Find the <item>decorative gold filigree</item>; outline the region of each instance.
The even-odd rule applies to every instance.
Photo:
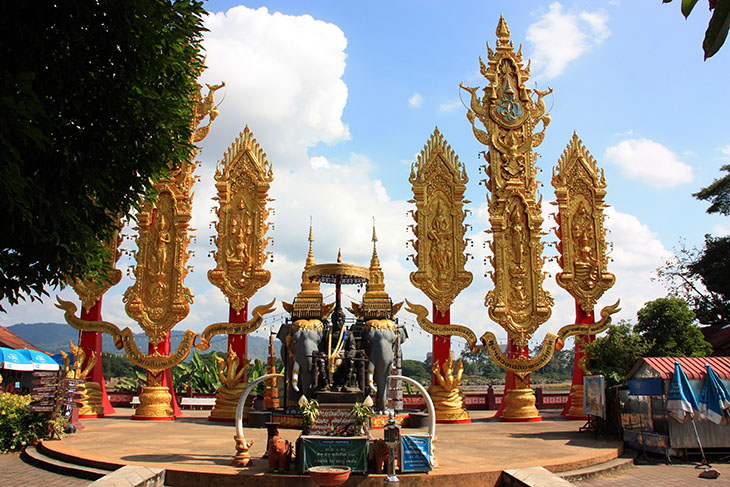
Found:
[[[97,303],[103,294],[110,288],[120,282],[122,275],[121,270],[114,268],[121,255],[119,247],[122,240],[121,233],[117,230],[110,240],[103,244],[108,249],[110,257],[109,262],[110,268],[106,275],[106,279],[94,279],[88,280],[72,279],[67,280],[77,294],[82,302],[83,309],[87,312]],[[121,220],[118,225],[121,227]]]
[[[218,164],[215,176],[219,207],[215,210],[218,221],[215,225],[217,235],[213,239],[217,249],[214,253],[216,268],[208,271],[208,278],[211,283],[220,288],[234,309],[239,312],[258,289],[270,281],[270,272],[262,268],[271,252],[265,250],[270,240],[266,235],[270,224],[266,221],[270,212],[267,206],[268,192],[273,176],[271,164],[247,125],[244,132],[239,135]]]
[[[523,348],[540,325],[549,319],[553,302],[551,295],[542,287],[544,278],[542,270],[544,262],[541,226],[543,221],[540,210],[541,201],[537,200],[537,187],[534,148],[542,142],[550,117],[545,112],[544,96],[552,92],[534,90],[536,98],[525,85],[529,77],[529,66],[523,69],[521,49],[515,54],[506,21],[501,16],[497,28],[497,47],[495,53],[487,43],[489,61],[487,66],[480,60],[481,73],[489,82],[481,98],[475,88],[460,86],[472,95],[467,116],[477,140],[489,148],[488,152],[482,152],[488,164],[482,167],[487,175],[488,205],[492,235],[490,260],[494,270],[491,274],[495,288],[487,293],[485,301],[490,317],[507,331],[517,346]],[[541,121],[542,131],[535,133],[536,127]],[[476,120],[480,122],[486,131],[477,127]]]
[[[437,128],[411,168],[410,180],[417,209],[411,213],[417,225],[411,226],[416,238],[411,241],[416,253],[412,258],[418,270],[410,274],[411,283],[425,293],[441,312],[445,312],[459,293],[472,282],[472,274],[464,269],[467,257],[464,252],[466,247],[463,203],[470,203],[463,198],[468,180],[465,168]]]
[[[261,325],[263,321],[263,316],[274,311],[276,298],[269,303],[255,307],[252,313],[252,318],[244,323],[231,323],[229,322],[217,323],[207,326],[200,336],[200,343],[196,345],[196,348],[202,351],[208,350],[210,343],[210,339],[216,335],[225,334],[243,335],[251,333],[258,329]]]
[[[559,239],[558,248],[561,254],[558,261],[563,271],[556,275],[556,282],[571,294],[586,313],[591,313],[597,301],[615,282],[615,276],[607,271],[607,263],[604,218],[606,183],[602,170],[598,168],[597,164],[575,132],[558,162],[558,166],[553,169],[552,183],[554,187],[559,211],[556,217],[558,225],[557,234]]]

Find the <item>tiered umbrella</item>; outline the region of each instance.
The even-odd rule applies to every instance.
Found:
[[[717,424],[726,424],[730,423],[730,394],[721,379],[709,364],[705,364],[707,372],[706,380],[699,399],[699,409],[701,416]]]

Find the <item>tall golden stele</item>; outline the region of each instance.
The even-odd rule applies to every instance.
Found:
[[[429,297],[440,312],[446,312],[457,295],[472,282],[472,274],[465,270],[466,259],[465,250],[466,245],[463,204],[470,202],[463,200],[468,179],[465,168],[437,128],[436,128],[411,168],[410,180],[417,209],[411,213],[416,223],[412,228],[417,239],[411,241],[416,253],[412,258],[418,270],[410,274],[411,283]]]
[[[272,166],[247,125],[233,143],[217,166],[215,177],[219,207],[215,210],[218,221],[215,225],[217,235],[214,240],[217,250],[214,254],[217,266],[208,272],[209,281],[222,290],[235,313],[240,313],[254,294],[270,281],[270,272],[262,268],[270,254],[266,249],[270,239],[266,235],[269,225],[267,221],[270,212],[267,207],[268,193],[273,177]],[[225,381],[216,393],[216,404],[210,415],[211,419],[223,420],[234,419],[238,399],[246,385],[246,374],[236,374],[236,380]],[[238,324],[228,323],[226,333],[244,335],[255,330],[248,322]],[[240,370],[247,357],[241,357],[241,362],[232,363],[229,357],[236,355],[230,349],[228,364],[229,375]],[[219,324],[206,328],[203,334],[206,338],[205,347],[214,330],[223,331]]]
[[[160,179],[152,183],[158,199],[154,202],[146,200],[137,216],[137,264],[134,268],[135,282],[124,294],[125,309],[128,315],[138,323],[147,336],[152,349],[151,354],[136,364],[148,369],[148,383],[140,396],[140,404],[134,416],[139,419],[169,417],[174,414],[170,404],[171,395],[162,383],[163,370],[159,370],[151,363],[169,354],[162,346],[171,329],[188,315],[193,296],[189,288],[183,284],[188,270],[186,263],[189,256],[187,249],[190,239],[188,232],[192,206],[193,173],[197,165],[193,153],[190,159],[173,169],[169,177]],[[210,124],[217,116],[218,112],[215,106],[214,93],[222,85],[208,86],[209,92],[205,98],[201,95],[196,104],[191,125],[194,132],[192,142],[200,142],[208,133]],[[209,116],[209,123],[205,126],[198,128],[205,116]]]
[[[558,162],[558,167],[553,169],[552,184],[554,186],[559,213],[558,229],[561,272],[556,275],[556,282],[571,294],[586,313],[591,313],[598,300],[615,283],[615,276],[607,271],[607,262],[604,217],[606,182],[602,171],[575,133]]]
[[[555,189],[556,203],[559,209],[556,219],[558,224],[558,248],[561,255],[558,261],[562,269],[556,276],[557,283],[571,294],[580,308],[577,318],[585,318],[589,321],[597,301],[615,282],[615,276],[607,271],[607,262],[604,217],[606,182],[602,172],[575,132],[559,160],[557,168],[553,168],[552,183]],[[591,334],[583,337],[576,337],[575,356],[579,369],[575,367],[570,396],[570,407],[565,413],[568,418],[584,418],[582,374],[585,370],[580,364],[583,357],[583,342],[591,342]]]
[[[541,143],[550,118],[546,113],[543,99],[551,90],[543,92],[535,90],[537,97],[533,99],[532,90],[525,87],[529,74],[529,66],[523,69],[521,49],[515,54],[509,30],[504,18],[500,17],[496,31],[498,39],[495,52],[488,45],[488,67],[480,60],[481,73],[489,82],[481,98],[477,93],[477,88],[460,86],[471,94],[470,108],[467,114],[477,140],[489,148],[484,157],[488,164],[483,167],[487,175],[485,182],[489,193],[488,201],[492,238],[490,259],[494,270],[491,274],[495,288],[487,293],[485,301],[490,318],[504,328],[519,350],[523,350],[539,326],[549,319],[553,302],[551,295],[543,289],[542,222],[540,203],[537,199],[537,187],[534,149]],[[507,391],[505,399],[507,405],[503,413],[503,419],[521,419],[538,418],[534,396],[529,386],[529,372],[516,380],[515,389]],[[541,132],[534,132],[541,121],[543,126]],[[475,125],[477,119],[486,130],[482,130]]]
[[[266,235],[269,226],[267,219],[270,211],[267,207],[268,191],[273,180],[272,166],[247,125],[244,132],[240,134],[219,163],[215,175],[219,206],[216,210],[218,221],[215,225],[217,236],[213,239],[218,251],[214,253],[216,268],[208,272],[209,281],[221,290],[238,313],[258,289],[266,285],[270,279],[270,272],[262,268],[270,253],[265,250],[270,240]]]

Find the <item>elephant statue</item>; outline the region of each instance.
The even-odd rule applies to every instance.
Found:
[[[284,344],[282,348],[282,361],[286,364],[289,388],[287,395],[287,402],[296,404],[301,394],[311,398],[311,389],[313,382],[313,354],[317,351],[324,332],[324,326],[321,320],[315,319],[301,319],[282,325],[276,337]]]
[[[275,435],[269,440],[267,449],[268,463],[268,473],[279,472],[288,472],[293,456],[293,447],[291,442],[279,437],[278,430]]]
[[[362,347],[368,358],[367,383],[370,390],[376,392],[375,411],[386,411],[386,400],[387,378],[391,373],[393,364],[396,342],[399,346],[407,337],[404,330],[400,329],[392,319],[373,319],[365,322],[362,328]]]

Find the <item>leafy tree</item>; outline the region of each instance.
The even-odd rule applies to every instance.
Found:
[[[707,210],[708,214],[717,213],[730,217],[730,164],[721,166],[722,171],[729,172],[724,177],[714,180],[712,184],[702,189],[698,192],[693,194],[695,198],[705,201],[709,200],[711,204]]]
[[[172,370],[172,377],[174,386],[176,390],[182,390],[188,386],[191,386],[194,392],[203,393],[215,393],[221,386],[221,382],[215,360],[215,352],[203,354],[199,354],[197,350],[193,350],[192,359],[190,362],[183,362],[175,366]]]
[[[402,361],[402,371],[403,375],[414,379],[422,383],[430,383],[431,379],[431,372],[430,367],[428,367],[422,362],[407,359]]]
[[[502,380],[506,377],[504,370],[497,366],[491,358],[486,348],[482,348],[477,354],[472,353],[466,345],[460,355],[464,365],[464,375],[471,376],[482,376],[489,380]]]
[[[730,24],[730,0],[709,0],[709,8],[713,13],[707,29],[703,43],[704,56],[705,60],[714,55],[722,46],[725,42]],[[698,0],[681,0],[681,13],[687,18],[690,14]],[[663,3],[669,3],[673,0],[663,0]]]
[[[129,214],[151,188],[150,178],[160,177],[192,156],[191,117],[198,90],[196,80],[202,68],[201,42],[204,9],[198,0],[100,0],[85,2],[20,2],[0,8],[0,57],[4,62],[0,82],[0,205],[4,227],[0,235],[0,300],[7,299],[11,305],[24,298],[37,299],[45,293],[44,285],[63,285],[66,276],[92,276],[108,266],[108,253],[100,242],[110,238],[117,226],[117,216]]]
[[[635,331],[630,323],[622,320],[615,325],[610,325],[605,336],[598,337],[594,342],[585,345],[585,351],[588,358],[588,367],[592,374],[603,375],[608,387],[622,383],[628,373],[640,357],[648,355],[649,346],[643,338]]]
[[[574,347],[569,347],[555,352],[549,363],[544,367],[532,373],[532,378],[536,381],[568,381],[572,379],[574,351]],[[532,355],[534,355],[538,350],[535,350]]]
[[[712,347],[705,339],[698,326],[694,325],[695,315],[684,299],[673,297],[655,299],[647,303],[638,313],[638,322],[635,329],[649,347],[647,354],[651,356],[687,356],[702,357],[712,353]]]

